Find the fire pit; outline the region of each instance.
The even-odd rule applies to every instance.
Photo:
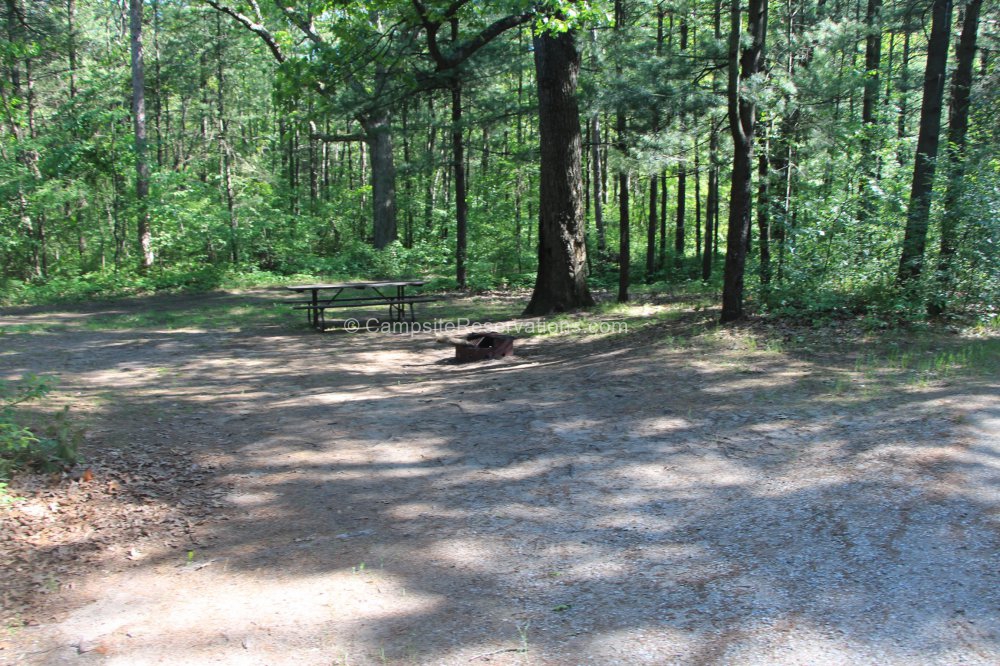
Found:
[[[456,352],[455,359],[459,363],[501,358],[513,355],[513,337],[493,332],[482,333],[475,332],[468,334],[462,338],[451,340]]]

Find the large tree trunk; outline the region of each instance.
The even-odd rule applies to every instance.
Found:
[[[957,49],[957,65],[952,77],[947,157],[949,179],[944,201],[944,209],[941,225],[940,250],[937,271],[938,285],[928,305],[928,312],[934,317],[942,314],[952,289],[953,271],[952,261],[957,250],[957,229],[961,218],[960,199],[965,172],[964,165],[964,153],[968,128],[972,80],[979,20],[982,0],[970,0],[965,8],[962,32]]]
[[[370,159],[374,229],[374,246],[381,250],[397,238],[395,195],[395,173],[389,111],[378,111],[365,118],[363,122]]]
[[[572,30],[558,34],[545,33],[534,38],[534,55],[538,93],[541,162],[540,167],[540,187],[538,269],[534,292],[525,314],[537,315],[570,310],[594,304],[586,282],[586,253],[582,199],[581,136],[576,89],[580,60]]]
[[[761,70],[766,33],[767,11],[767,0],[750,0],[747,25],[752,42],[740,53],[741,15],[740,0],[731,0],[731,27],[729,51],[728,104],[728,117],[734,144],[734,151],[728,225],[721,322],[725,323],[740,319],[743,315],[743,297],[745,264],[748,246],[752,200],[751,183],[753,140],[756,116],[755,103],[740,96],[740,80],[747,80]]]
[[[149,189],[150,173],[147,155],[147,142],[145,109],[143,47],[142,42],[142,24],[143,0],[130,0],[131,65],[132,73],[132,109],[135,139],[136,161],[136,195],[138,207],[137,232],[140,255],[140,268],[147,271],[153,264],[154,260],[147,200]]]
[[[920,276],[922,271],[941,125],[941,117],[952,12],[952,0],[935,0],[932,9],[932,23],[927,55],[918,139],[904,239],[898,274],[898,282],[904,286],[912,285]]]

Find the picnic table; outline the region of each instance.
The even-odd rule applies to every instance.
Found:
[[[285,288],[298,293],[309,292],[310,298],[306,301],[297,301],[293,308],[306,310],[308,320],[311,325],[319,330],[325,330],[325,310],[333,308],[361,307],[370,306],[388,306],[390,320],[403,322],[408,308],[410,322],[415,320],[413,305],[417,303],[437,301],[437,297],[421,295],[406,295],[406,288],[423,286],[427,282],[419,280],[402,280],[400,281],[383,281],[293,285]]]

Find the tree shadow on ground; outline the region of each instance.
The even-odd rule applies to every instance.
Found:
[[[945,661],[996,654],[1000,581],[995,513],[998,451],[981,443],[956,450],[953,417],[938,404],[956,392],[954,387],[889,392],[863,400],[831,392],[811,374],[823,371],[810,357],[775,354],[746,366],[727,366],[706,350],[660,342],[713,316],[701,313],[617,339],[524,339],[517,359],[472,366],[443,366],[435,362],[451,350],[435,345],[431,336],[354,335],[318,336],[273,327],[238,332],[134,332],[82,332],[70,336],[66,376],[76,389],[108,390],[117,376],[119,397],[102,408],[103,423],[133,423],[131,434],[143,437],[145,414],[224,460],[218,482],[233,484],[228,519],[205,528],[200,556],[225,566],[184,573],[202,593],[175,621],[131,644],[133,657],[202,627],[234,581],[241,611],[219,621],[227,631],[245,631],[252,618],[267,617],[272,629],[260,642],[275,654],[352,655],[351,663],[416,663],[516,659],[539,663],[703,663],[804,656],[811,661]],[[995,396],[988,381],[961,386],[962,396]],[[142,594],[129,610],[99,607],[94,612],[123,613],[162,602]],[[37,351],[16,356],[23,368],[53,360]],[[177,552],[144,563],[150,569],[176,564]],[[278,596],[285,621],[267,612]]]

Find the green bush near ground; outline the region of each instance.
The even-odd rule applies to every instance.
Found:
[[[19,418],[18,406],[45,398],[51,392],[54,381],[50,378],[29,374],[14,382],[0,382],[0,481],[7,481],[16,470],[31,469],[41,471],[55,471],[75,465],[78,457],[78,434],[72,426],[68,417],[68,407],[61,410],[43,434],[24,425]],[[0,488],[0,493],[5,493],[5,486]]]

